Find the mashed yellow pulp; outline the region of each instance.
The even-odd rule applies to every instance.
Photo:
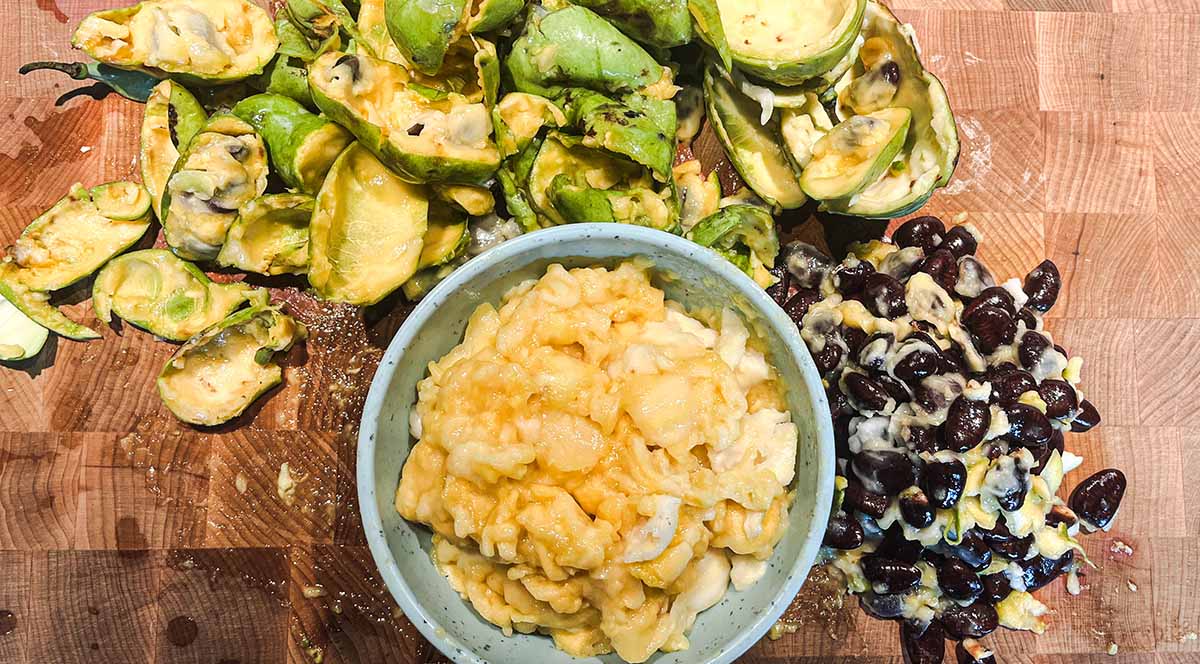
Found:
[[[798,437],[773,372],[761,352],[747,346],[750,334],[736,313],[724,311],[717,331],[690,317],[651,283],[645,266],[627,262],[615,269],[550,267],[543,278],[520,285],[507,294],[499,310],[484,304],[473,313],[462,344],[428,368],[410,424],[416,443],[404,467],[395,502],[400,515],[434,529],[434,560],[454,589],[503,632],[546,633],[568,654],[583,657],[613,652],[630,662],[643,662],[655,652],[687,649],[687,633],[699,612],[719,602],[731,580],[740,589],[756,581],[785,529]]]

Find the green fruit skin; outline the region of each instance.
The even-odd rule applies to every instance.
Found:
[[[0,269],[0,295],[35,322],[55,333],[66,338],[79,341],[86,341],[101,338],[100,334],[88,327],[72,321],[47,301],[35,298],[31,292],[6,278],[6,273],[13,268],[9,266]]]
[[[835,196],[829,197],[821,195],[813,195],[823,193],[811,185],[807,179],[802,175],[800,181],[802,187],[807,195],[814,200],[835,200],[848,199],[879,179],[892,163],[894,159],[903,147],[907,136],[911,120],[910,114],[891,137],[887,145],[883,147],[875,158],[871,166],[862,176],[859,182],[855,183],[848,189],[837,192]],[[836,127],[832,131],[837,131]]]
[[[152,93],[145,108],[144,126],[153,119],[160,125],[169,126],[169,119],[173,111],[175,119],[174,134],[175,142],[171,145],[156,145],[151,143],[149,135],[143,130],[140,160],[143,180],[150,192],[156,217],[161,218],[161,203],[163,191],[150,189],[150,184],[162,185],[165,190],[166,179],[171,173],[155,174],[149,171],[154,160],[149,156],[171,154],[172,149],[176,156],[207,123],[207,114],[195,96],[183,86],[173,81],[168,81],[170,94],[159,97]]]
[[[317,108],[309,87],[308,71],[301,60],[280,54],[265,68],[262,73],[249,81],[251,87],[258,91],[272,93],[284,96],[294,100],[311,109]]]
[[[515,19],[525,7],[527,0],[482,0],[478,5],[478,11],[474,16],[468,17],[466,24],[466,31],[470,34],[477,34],[490,32],[505,27]]]
[[[690,43],[692,36],[692,22],[687,0],[574,0],[573,4],[591,9],[611,22],[628,36],[642,43],[658,48],[671,48]]]
[[[806,60],[795,62],[775,62],[747,56],[741,56],[734,50],[731,55],[735,66],[752,75],[763,80],[785,86],[794,86],[799,85],[832,69],[851,48],[859,33],[867,0],[858,0],[855,16],[851,23],[851,28],[841,35],[837,42],[827,50]]]
[[[689,238],[702,246],[719,249],[732,249],[739,244],[743,244],[756,254],[765,265],[772,265],[779,252],[779,243],[774,227],[774,220],[770,213],[760,207],[749,205],[732,205],[722,209],[697,223],[689,234]]]
[[[635,110],[629,105],[611,99],[599,93],[576,87],[565,92],[561,100],[567,111],[568,120],[584,135],[584,146],[604,149],[627,157],[651,170],[657,180],[664,183],[671,178],[671,168],[675,153],[674,138],[675,132],[675,119],[672,111],[670,119],[656,118]],[[659,127],[660,121],[670,126]],[[644,99],[640,94],[629,96]],[[673,111],[675,104],[668,104]]]
[[[385,22],[393,41],[405,57],[419,70],[428,75],[435,75],[439,70],[451,43],[456,39],[458,27],[464,16],[468,0],[388,0],[385,4]]]
[[[301,104],[290,98],[269,93],[252,96],[240,102],[233,108],[232,113],[254,127],[267,144],[270,159],[276,171],[289,187],[310,194],[317,192],[336,156],[351,142],[350,134],[333,122],[310,112]],[[312,152],[322,152],[309,142],[335,142],[341,147],[325,152],[330,157],[322,164],[314,164],[309,169],[303,162],[303,156]],[[308,170],[314,175],[306,182],[303,174]]]
[[[516,90],[553,98],[559,96],[565,87],[579,87],[613,93],[633,92],[658,82],[663,77],[663,68],[648,52],[594,12],[583,7],[571,6],[546,15],[539,21],[531,21],[524,35],[514,42],[509,56],[505,60],[506,72]],[[538,56],[546,48],[554,49],[549,68],[543,70],[538,64],[547,58]]]
[[[626,223],[646,226],[673,233],[678,233],[677,214],[671,214],[661,223],[654,223],[648,215],[643,214],[634,219],[618,219],[612,204],[613,199],[628,197],[648,196],[657,198],[656,193],[644,189],[622,190],[604,190],[574,185],[566,175],[557,175],[552,182],[549,197],[554,207],[569,223]]]
[[[492,177],[499,166],[499,155],[494,159],[475,160],[415,154],[403,151],[385,137],[381,128],[365,120],[347,106],[327,95],[315,82],[310,74],[310,85],[314,101],[324,114],[341,126],[349,130],[362,145],[367,148],[402,179],[412,183],[445,182],[464,184],[482,184]]]
[[[726,71],[733,70],[731,50],[722,24],[719,9],[715,0],[688,0],[688,8],[693,18],[695,33],[715,51]]]

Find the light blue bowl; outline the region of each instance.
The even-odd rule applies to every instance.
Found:
[[[416,384],[426,376],[428,363],[439,359],[461,341],[470,315],[480,303],[498,303],[505,292],[522,281],[539,278],[551,263],[573,267],[602,265],[610,267],[632,257],[645,257],[655,265],[655,285],[690,310],[734,307],[764,343],[787,388],[787,402],[800,431],[796,478],[797,496],[791,508],[789,528],[761,580],[746,592],[729,591],[721,603],[700,615],[690,633],[690,650],[653,656],[650,661],[660,664],[730,663],[756,643],[782,614],[804,581],[818,553],[831,505],[835,460],[832,430],[821,380],[792,320],[749,278],[719,256],[680,237],[648,228],[617,224],[580,224],[557,227],[518,237],[470,261],[441,283],[415,308],[392,341],[373,380],[364,410],[359,437],[357,483],[363,523],[373,557],[391,593],[420,632],[449,658],[460,664],[577,664],[581,662],[620,663],[615,654],[581,661],[557,650],[550,638],[536,635],[504,636],[498,628],[484,620],[452,589],[430,561],[430,530],[403,520],[394,509],[394,493],[410,446],[409,413],[416,400]]]

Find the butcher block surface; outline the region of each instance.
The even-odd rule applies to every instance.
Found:
[[[1062,269],[1066,290],[1047,322],[1059,343],[1085,359],[1083,388],[1102,413],[1103,425],[1066,443],[1086,460],[1062,489],[1104,467],[1122,467],[1130,481],[1114,530],[1083,539],[1087,554],[1100,568],[1087,573],[1080,596],[1070,597],[1060,580],[1038,594],[1054,610],[1048,634],[999,632],[988,639],[1002,662],[1064,663],[1117,662],[1173,664],[1200,660],[1200,397],[1200,55],[1200,4],[1195,0],[895,0],[893,8],[917,29],[925,62],[947,85],[964,147],[955,179],[926,209],[949,220],[961,212],[987,234],[981,253],[997,277],[1021,276],[1047,256]],[[273,664],[444,661],[397,609],[375,571],[363,536],[355,495],[355,437],[359,413],[374,367],[410,307],[396,297],[365,311],[318,303],[291,284],[272,290],[312,332],[307,344],[286,355],[286,383],[228,426],[202,431],[179,424],[159,402],[153,380],[175,347],[129,326],[106,328],[91,313],[88,282],[64,294],[70,316],[103,330],[103,340],[86,344],[57,340],[35,362],[0,369],[0,661],[9,664]],[[138,177],[136,152],[141,106],[48,71],[18,77],[17,66],[29,60],[82,59],[68,47],[71,29],[87,12],[113,5],[103,0],[16,0],[5,5],[6,36],[0,48],[0,243],[6,245],[71,186]],[[862,615],[853,598],[840,600],[818,573],[785,616],[796,632],[754,647],[743,662],[900,662],[897,627]],[[881,226],[807,221],[794,232],[813,240],[882,232]],[[290,506],[276,494],[281,464],[302,480]],[[694,148],[707,164],[719,162],[720,148],[705,134]]]

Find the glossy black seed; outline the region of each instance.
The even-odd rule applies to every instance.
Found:
[[[1009,512],[1014,512],[1020,509],[1024,503],[1029,486],[1029,476],[1028,471],[1021,468],[1012,457],[1006,459],[1002,459],[992,468],[988,472],[986,481],[1000,490],[994,495],[1001,508]]]
[[[833,283],[836,290],[844,296],[854,296],[860,294],[865,286],[867,277],[875,272],[872,264],[866,261],[858,261],[853,265],[840,265],[833,270]]]
[[[904,315],[908,313],[904,286],[895,278],[887,274],[877,272],[867,277],[862,296],[864,304],[873,314],[890,320]]]
[[[977,602],[965,607],[953,604],[946,608],[940,616],[940,620],[951,638],[959,639],[970,638],[980,638],[993,632],[999,625],[998,614],[993,606],[985,602]]]
[[[1023,289],[1028,296],[1027,306],[1044,313],[1050,310],[1058,298],[1062,282],[1058,269],[1052,261],[1046,260],[1029,273],[1024,280]]]
[[[908,492],[901,495],[898,502],[901,515],[905,522],[917,529],[922,529],[931,525],[935,518],[935,514],[926,495],[918,489],[916,491]]]
[[[1077,515],[1068,507],[1064,505],[1055,505],[1046,516],[1046,523],[1048,527],[1055,528],[1064,524],[1069,528],[1075,525],[1078,521]]]
[[[836,549],[847,550],[855,549],[862,545],[865,538],[863,529],[856,519],[846,516],[832,516],[828,523],[824,538],[824,544]]]
[[[892,525],[885,533],[876,551],[877,554],[909,564],[915,564],[922,556],[925,550],[920,542],[909,540],[904,537],[902,528],[898,525]]]
[[[956,558],[947,558],[937,568],[937,574],[938,584],[945,595],[957,600],[970,601],[979,597],[983,591],[983,584],[975,571],[964,562]]]
[[[889,399],[886,391],[878,382],[864,374],[856,373],[849,373],[844,376],[846,388],[852,404],[863,411],[881,411],[886,407]]]
[[[893,496],[898,494],[904,489],[916,483],[916,468],[906,454],[885,450],[866,450],[855,456],[851,465],[854,472],[865,488],[873,492]]]
[[[889,60],[888,62],[884,63],[880,70],[883,79],[892,85],[895,86],[899,84],[901,76],[901,72],[897,63]]]
[[[961,225],[952,227],[948,230],[940,247],[949,250],[958,258],[975,254],[978,248],[978,242],[976,238],[966,227]]]
[[[969,317],[964,313],[962,320],[963,324],[971,334],[979,350],[984,353],[991,353],[1001,346],[1012,342],[1018,329],[1012,317],[1000,308],[991,306],[983,306],[972,310]]]
[[[943,430],[943,439],[948,449],[955,452],[966,452],[982,442],[991,423],[990,409],[986,403],[969,399],[964,395],[955,399],[949,409]]]
[[[990,652],[980,644],[969,639],[956,643],[955,650],[957,664],[996,664],[996,660],[993,654],[983,654]],[[979,656],[972,652],[973,648],[978,650]]]
[[[941,625],[935,621],[929,624],[922,629],[906,621],[901,623],[901,641],[907,664],[942,664],[945,656],[945,633]]]
[[[1025,333],[1020,340],[1018,348],[1018,358],[1022,367],[1026,369],[1032,369],[1038,364],[1045,353],[1051,345],[1048,339],[1043,335],[1037,332],[1030,331]]]
[[[1017,320],[1024,323],[1026,329],[1033,330],[1037,329],[1038,325],[1038,320],[1034,312],[1027,307],[1023,307],[1017,314]]]
[[[822,299],[820,295],[816,290],[806,289],[799,289],[783,306],[785,312],[799,327],[802,323],[802,320],[812,305],[818,302]]]
[[[1003,406],[1016,403],[1021,395],[1038,387],[1034,377],[1026,371],[1015,368],[1001,373],[993,373],[989,371],[989,381],[992,387],[995,402]]]
[[[921,574],[920,570],[913,565],[877,554],[870,554],[861,558],[861,565],[864,576],[872,585],[874,592],[881,594],[894,594],[903,593],[913,589],[919,585]]]
[[[766,293],[781,307],[785,305],[792,290],[793,279],[787,269],[783,266],[782,261],[776,261],[776,265],[768,269],[768,273],[775,279],[775,283],[766,289]]]
[[[1011,294],[1004,288],[994,286],[985,289],[966,306],[962,313],[963,320],[969,317],[973,310],[984,307],[996,307],[1001,309],[1011,316],[1016,314],[1015,302]]]
[[[1040,474],[1054,451],[1058,451],[1061,457],[1064,450],[1064,437],[1061,430],[1054,428],[1051,434],[1050,441],[1044,446],[1037,448],[1035,455],[1037,463],[1031,471],[1032,474]]]
[[[414,123],[407,131],[408,136],[418,136],[424,131],[425,127],[424,123]]]
[[[941,220],[932,216],[922,216],[908,220],[896,229],[892,236],[893,241],[900,247],[920,247],[929,254],[940,244],[946,231],[945,226]]]
[[[889,620],[901,617],[904,611],[905,603],[903,596],[894,594],[878,594],[868,591],[859,596],[860,607],[869,615],[882,620]]]
[[[860,329],[844,326],[839,326],[838,332],[846,345],[851,357],[855,357],[859,355],[863,346],[868,341],[868,335]]]
[[[1011,585],[1009,580],[1003,572],[982,576],[981,579],[983,587],[982,600],[995,604],[1004,600],[1012,591]]]
[[[1072,414],[1078,406],[1077,395],[1073,387],[1065,381],[1054,379],[1043,380],[1037,387],[1037,391],[1047,406],[1046,415],[1052,418],[1064,418]]]
[[[814,363],[820,374],[825,375],[838,367],[843,355],[842,347],[831,339],[827,338],[823,347],[820,351],[811,353]]]
[[[921,474],[921,487],[934,507],[940,509],[949,509],[956,505],[961,498],[966,483],[967,473],[965,466],[961,461],[953,459],[948,461],[934,461],[926,464]]]
[[[966,373],[965,370],[965,365],[961,355],[961,349],[955,343],[951,348],[944,350],[939,354],[938,361],[938,374]]]
[[[897,404],[905,403],[911,399],[911,395],[908,389],[903,382],[885,374],[880,375],[875,378],[891,398],[895,400]]]
[[[1026,560],[1016,561],[1022,569],[1022,580],[1026,588],[1026,592],[1032,593],[1048,584],[1070,568],[1074,559],[1074,550],[1068,550],[1063,556],[1057,559],[1051,559],[1038,555]]]
[[[1072,492],[1068,504],[1077,516],[1094,529],[1103,529],[1109,526],[1120,506],[1127,484],[1126,476],[1118,469],[1104,469],[1081,481]]]
[[[850,459],[853,455],[850,450],[849,445],[849,426],[852,418],[847,416],[836,417],[833,421],[833,427],[835,447],[835,453],[839,459]]]
[[[817,289],[834,265],[833,259],[811,244],[797,241],[787,245],[783,262],[798,287],[805,289]]]
[[[889,505],[889,499],[886,495],[869,492],[857,481],[850,479],[844,493],[843,505],[874,518],[882,518]]]
[[[928,324],[924,321],[914,321],[913,324],[918,329],[910,333],[905,339],[906,342],[915,342],[919,341],[936,348],[938,346],[931,334],[936,332],[936,328]]]
[[[964,256],[958,261],[959,279],[954,292],[965,297],[976,297],[984,290],[995,285],[995,280],[991,273],[978,259],[972,256]]]
[[[1007,437],[1019,444],[1026,447],[1033,447],[1046,445],[1050,440],[1053,428],[1048,418],[1037,408],[1021,403],[1014,403],[1003,406],[1009,421],[1010,427]]]
[[[893,335],[889,333],[877,333],[869,337],[862,345],[857,356],[859,364],[864,368],[875,371],[882,370],[887,358],[887,354],[891,347],[893,340]]]
[[[910,384],[915,384],[925,377],[936,374],[939,366],[939,353],[923,349],[907,353],[901,361],[896,364],[893,371],[896,377]]]
[[[946,549],[949,554],[961,560],[973,569],[977,571],[983,570],[991,564],[992,558],[991,551],[976,529],[971,529],[964,534],[960,543],[956,545],[947,545]]]
[[[958,260],[949,250],[939,249],[928,255],[918,266],[916,270],[929,274],[937,284],[949,293],[953,293],[959,277],[958,270]]]
[[[1033,536],[1017,537],[1011,533],[1005,522],[1001,518],[992,530],[982,530],[981,535],[993,553],[1008,560],[1019,560],[1024,558],[1033,542]]]
[[[842,393],[836,384],[831,384],[826,390],[827,401],[829,403],[831,416],[835,419],[845,416],[851,415],[855,412],[846,395]]]
[[[345,66],[349,69],[352,81],[357,82],[360,78],[360,63],[356,55],[352,54],[348,54],[339,58],[335,63],[335,68]]]
[[[917,453],[926,452],[932,453],[937,451],[938,447],[938,437],[934,428],[930,427],[914,427],[908,427],[908,433],[904,440],[905,446],[910,450]]]
[[[880,263],[878,271],[888,274],[904,283],[915,271],[916,267],[924,257],[924,251],[918,247],[907,247],[888,254]]]
[[[1089,401],[1085,399],[1079,405],[1079,410],[1072,422],[1071,427],[1072,432],[1080,433],[1088,431],[1097,425],[1101,422],[1101,417],[1094,405]]]

